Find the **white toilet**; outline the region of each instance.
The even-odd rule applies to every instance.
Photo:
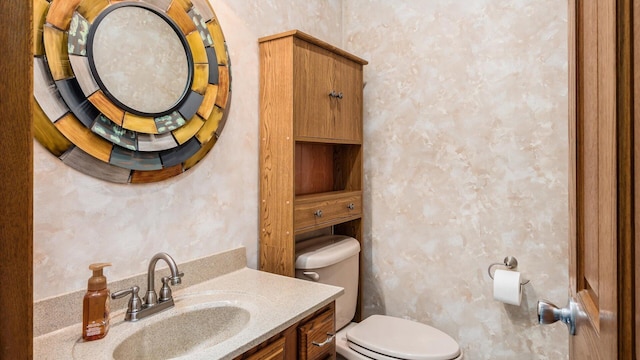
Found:
[[[358,256],[360,249],[359,242],[354,238],[338,235],[327,235],[297,243],[296,277],[345,288],[344,294],[336,300],[336,327],[339,331],[336,335],[337,354],[347,359],[430,360],[459,360],[463,358],[461,350],[456,341],[442,331],[421,323],[404,319],[380,315],[373,315],[359,323],[350,323],[355,313],[356,308],[359,273]]]

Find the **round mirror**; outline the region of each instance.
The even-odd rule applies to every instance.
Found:
[[[39,142],[67,165],[88,175],[110,182],[135,184],[161,181],[178,175],[194,167],[210,152],[226,123],[231,96],[231,63],[220,24],[207,0],[174,1],[164,0],[109,1],[103,0],[73,0],[76,5],[65,6],[68,0],[33,0],[34,20],[34,97],[37,103],[34,107],[34,135]]]
[[[88,53],[92,71],[95,79],[111,100],[133,113],[141,115],[164,115],[174,110],[185,96],[191,85],[192,73],[190,55],[187,43],[177,27],[169,18],[148,8],[137,5],[126,4],[126,6],[112,7],[112,10],[103,12],[91,29]]]

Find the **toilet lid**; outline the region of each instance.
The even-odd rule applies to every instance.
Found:
[[[347,339],[354,344],[380,354],[401,359],[412,360],[450,360],[456,358],[460,353],[460,348],[455,340],[443,332],[430,326],[410,320],[380,315],[373,315],[347,331]]]

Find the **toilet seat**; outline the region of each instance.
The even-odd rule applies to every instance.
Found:
[[[364,355],[375,359],[406,360],[451,360],[460,357],[460,348],[456,341],[444,332],[427,325],[409,320],[381,315],[373,315],[347,331],[346,335],[349,347],[353,350]]]

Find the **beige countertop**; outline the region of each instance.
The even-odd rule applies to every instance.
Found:
[[[202,345],[199,351],[178,357],[182,359],[229,359],[241,354],[284,330],[334,300],[343,293],[342,288],[262,272],[244,267],[187,287],[173,286],[175,307],[135,322],[124,322],[124,308],[111,313],[111,325],[108,335],[100,340],[85,342],[81,339],[81,322],[52,331],[34,338],[34,359],[113,359],[113,352],[119,344],[144,327],[148,327],[184,312],[207,307],[230,305],[248,309],[250,315],[247,323],[238,333],[214,346]],[[225,332],[225,329],[214,330]]]

